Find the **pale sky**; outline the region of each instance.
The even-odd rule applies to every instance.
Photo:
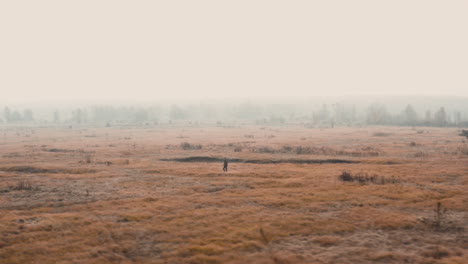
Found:
[[[385,1],[368,0],[292,1],[254,0],[214,1],[115,1],[83,0],[77,1],[51,0],[31,1],[0,1],[0,100],[143,99],[147,100],[169,98],[212,98],[262,96],[340,96],[354,94],[384,95],[389,94],[402,95],[411,94],[468,96],[468,1],[399,0]]]

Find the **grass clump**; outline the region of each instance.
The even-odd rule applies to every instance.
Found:
[[[186,150],[197,150],[202,149],[202,145],[198,144],[199,145],[193,144],[191,144],[187,142],[184,142],[180,144],[181,149]]]
[[[466,137],[468,140],[468,130],[462,130],[459,135],[462,136]]]
[[[37,189],[38,188],[34,188],[32,184],[30,182],[23,180],[19,181],[18,180],[17,184],[10,187],[11,190],[24,190],[29,191]]]
[[[382,184],[382,185],[387,183],[392,184],[399,183],[399,180],[393,177],[390,178],[373,174],[364,173],[362,172],[354,174],[348,171],[343,171],[338,177],[339,180],[345,182],[356,182],[362,184]]]
[[[392,135],[392,133],[382,132],[376,132],[372,135],[378,137],[387,137],[391,135]]]
[[[373,157],[381,155],[378,151],[373,151],[367,148],[352,150],[348,150],[336,149],[328,147],[304,146],[295,146],[285,145],[280,148],[275,148],[267,146],[252,148],[252,151],[258,153],[267,153],[274,154],[279,153],[284,154],[309,155],[316,155],[339,156],[365,157]]]
[[[240,146],[238,146],[234,148],[234,152],[242,152],[243,148]]]

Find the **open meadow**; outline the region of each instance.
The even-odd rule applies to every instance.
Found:
[[[0,136],[0,263],[277,263],[468,263],[468,139],[460,136],[458,128],[366,127],[308,128],[297,125],[271,126],[167,126],[102,127],[29,127],[3,126]],[[228,173],[222,170],[224,156],[229,159]]]

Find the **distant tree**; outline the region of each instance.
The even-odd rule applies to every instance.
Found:
[[[107,123],[107,122],[120,120],[121,121],[125,120],[129,122],[132,117],[133,119],[133,111],[127,111],[127,109],[123,108],[117,108],[110,106],[97,106],[92,109],[92,118],[94,122],[103,122]]]
[[[283,124],[287,121],[286,120],[284,117],[272,116],[269,119],[269,123],[276,124],[274,123],[279,124]]]
[[[330,112],[327,105],[325,104],[323,104],[319,114],[319,117],[321,121],[325,121],[329,119],[330,115]]]
[[[264,117],[263,114],[264,112],[261,106],[248,102],[239,105],[236,110],[234,115],[238,118],[243,119],[249,119],[251,120]]]
[[[10,121],[13,122],[19,122],[23,120],[23,118],[21,114],[21,113],[16,110],[12,112],[10,116]]]
[[[377,104],[373,104],[368,108],[367,113],[367,123],[373,125],[380,125],[389,123],[389,115],[384,105]]]
[[[29,122],[30,122],[34,121],[33,112],[31,109],[25,109],[23,112],[23,117],[24,121]]]
[[[315,125],[319,122],[320,118],[319,119],[319,114],[315,112],[313,112],[312,115],[312,123]]]
[[[144,109],[139,109],[139,110],[135,112],[134,119],[133,121],[136,122],[144,122],[148,120],[148,112]]]
[[[71,121],[80,124],[86,122],[86,112],[83,110],[79,108],[72,112],[72,116]]]
[[[405,125],[416,125],[418,120],[418,117],[416,112],[413,107],[409,104],[408,104],[404,110],[402,114],[402,124]]]
[[[427,110],[425,113],[425,120],[424,120],[427,125],[431,124],[432,122],[432,115],[430,110]]]
[[[54,111],[53,116],[53,122],[57,124],[60,123],[60,113],[58,111]]]
[[[444,107],[441,107],[434,115],[434,119],[435,125],[440,126],[446,126],[447,124],[447,115]]]
[[[4,118],[7,123],[11,122],[12,121],[11,110],[10,111],[9,107],[5,107],[4,112]]]
[[[349,116],[347,119],[347,121],[352,123],[356,121],[356,112],[357,114],[356,106],[354,105],[352,105],[350,110],[348,111],[347,112]]]
[[[355,118],[356,110],[354,105],[350,106],[348,106],[342,103],[336,103],[332,105],[333,110],[333,114],[330,121],[336,124],[348,123],[356,121],[355,120]]]
[[[180,107],[176,105],[172,105],[170,111],[169,116],[171,120],[182,120],[187,118],[189,114]]]
[[[331,105],[333,113],[331,118],[330,123],[340,122],[344,119],[343,108],[344,108],[342,104],[338,103],[336,103]]]
[[[461,112],[457,111],[455,114],[455,116],[454,121],[456,125],[460,125],[462,121],[462,117]]]
[[[161,118],[162,110],[160,106],[153,106],[149,109],[148,110],[148,120],[149,120],[153,121],[157,123],[160,118]]]

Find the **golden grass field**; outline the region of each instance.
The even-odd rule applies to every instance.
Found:
[[[184,127],[39,128],[4,127],[0,136],[0,263],[468,263],[468,140],[459,136],[457,128],[376,127],[315,129],[292,126]],[[238,159],[248,162],[231,162],[227,173],[222,172],[222,162],[179,162],[166,160],[191,157],[204,157]],[[338,179],[344,170],[356,175],[362,174],[377,175],[374,182],[345,182]],[[356,163],[326,163],[329,159],[351,161]],[[192,145],[182,148],[184,141]],[[437,202],[442,205],[437,213]]]

